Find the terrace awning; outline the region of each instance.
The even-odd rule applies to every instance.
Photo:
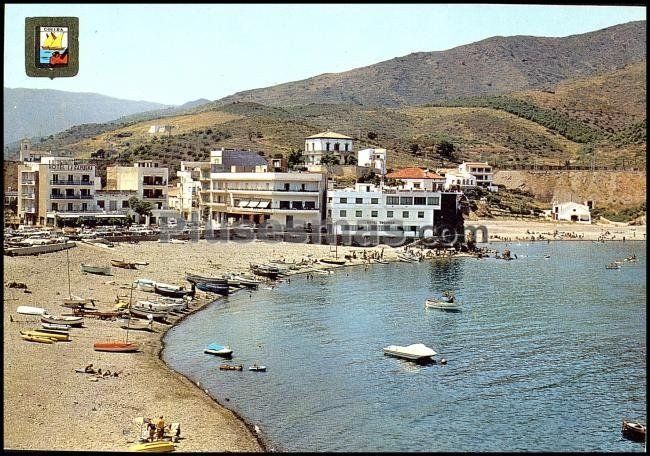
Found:
[[[244,207],[248,207],[248,206],[250,202],[251,201],[240,201],[238,205],[238,206],[243,208]]]

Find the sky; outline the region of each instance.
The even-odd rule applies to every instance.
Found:
[[[615,25],[646,18],[646,7],[463,4],[162,4],[57,4],[52,5],[26,4],[5,4],[4,87],[51,89],[78,92],[92,92],[119,98],[173,104],[180,104],[200,98],[215,100],[236,92],[304,79],[321,74],[345,71],[416,52],[444,50],[495,36],[524,35],[558,37],[584,33]],[[24,18],[36,16],[77,16],[80,24],[79,74],[70,78],[31,78],[26,76],[24,61]]]

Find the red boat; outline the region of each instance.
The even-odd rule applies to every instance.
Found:
[[[139,350],[139,345],[134,343],[127,343],[121,342],[114,341],[110,342],[98,342],[94,343],[94,351],[120,352],[135,352]]]

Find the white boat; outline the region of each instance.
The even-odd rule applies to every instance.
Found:
[[[434,350],[420,343],[404,346],[391,345],[383,349],[385,354],[387,355],[414,361],[430,361],[433,356],[437,354]]]
[[[43,308],[34,307],[26,306],[19,306],[17,309],[17,313],[21,314],[30,315],[44,315],[48,312]]]
[[[46,323],[62,325],[78,326],[82,325],[84,320],[83,317],[71,316],[55,316],[47,314],[41,315],[41,322]]]
[[[133,285],[137,287],[139,290],[147,292],[154,292],[156,283],[155,281],[148,279],[138,279],[133,282]]]
[[[56,324],[44,322],[42,322],[41,325],[43,329],[55,330],[62,331],[66,331],[70,329],[72,325],[64,324]]]
[[[407,262],[411,263],[420,262],[420,257],[407,253],[398,253],[397,256],[399,260],[403,262]]]
[[[148,318],[144,320],[136,318],[122,318],[118,319],[118,323],[121,328],[131,330],[146,330],[151,331],[153,328],[153,318]]]
[[[140,300],[136,301],[135,307],[157,311],[182,311],[186,309],[186,305],[184,301],[180,299],[181,302],[159,302]]]
[[[448,311],[460,311],[460,307],[458,303],[453,296],[449,295],[444,295],[440,298],[434,298],[436,297],[428,298],[425,302],[425,306],[426,308],[443,310]]]
[[[209,345],[204,349],[204,353],[217,355],[219,356],[228,357],[232,356],[233,350],[228,346],[224,346],[214,343]]]

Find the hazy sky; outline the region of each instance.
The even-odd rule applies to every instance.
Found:
[[[332,4],[302,5],[261,4],[169,5],[84,4],[70,5],[8,4],[5,8],[5,87],[45,88],[81,92],[94,92],[121,98],[177,104],[200,98],[217,99],[239,91],[307,78],[323,73],[344,71],[415,52],[444,50],[498,35],[568,36],[645,18],[646,7],[409,4],[405,5]],[[24,18],[33,16],[77,16],[80,23],[80,68],[77,77],[55,79],[26,77],[24,69]]]

